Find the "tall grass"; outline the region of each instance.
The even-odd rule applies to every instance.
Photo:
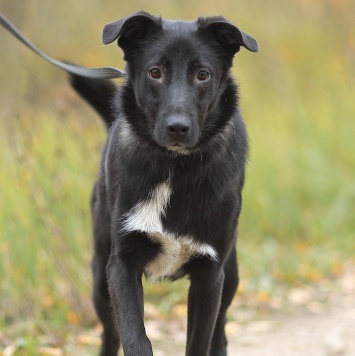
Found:
[[[243,50],[237,55],[233,72],[241,86],[241,104],[250,135],[251,153],[244,196],[244,205],[240,222],[238,248],[244,289],[251,290],[271,289],[277,283],[295,284],[315,281],[338,272],[344,260],[354,259],[355,243],[355,89],[353,83],[355,75],[355,32],[353,22],[354,5],[351,1],[307,0],[283,2],[279,0],[250,2],[245,0],[217,2],[211,0],[199,1],[140,2],[118,3],[109,0],[103,8],[101,1],[79,1],[52,5],[32,0],[24,6],[14,3],[4,3],[2,11],[16,22],[40,47],[54,56],[90,66],[107,65],[122,66],[121,53],[114,46],[102,48],[100,44],[101,25],[144,7],[149,11],[168,17],[193,19],[202,14],[223,14],[259,40],[260,52],[256,55]],[[92,322],[93,314],[90,304],[90,287],[91,229],[89,215],[89,201],[105,133],[98,119],[69,89],[64,75],[34,56],[1,31],[0,104],[0,279],[1,293],[0,318],[6,325],[23,317],[49,320],[60,323]],[[182,283],[168,289],[165,285],[146,286],[147,290],[165,296],[166,309],[181,297]]]

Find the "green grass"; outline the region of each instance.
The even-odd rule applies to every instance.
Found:
[[[201,14],[223,14],[259,40],[261,51],[256,55],[243,50],[237,56],[233,73],[241,84],[241,104],[250,135],[251,153],[244,193],[244,204],[240,223],[238,244],[243,293],[264,291],[271,292],[273,286],[309,283],[338,274],[344,261],[354,260],[355,242],[355,88],[352,81],[355,76],[355,32],[353,22],[354,4],[346,1],[291,1],[249,2],[245,0],[236,3],[232,0],[217,4],[212,1],[173,1],[164,3],[150,2],[145,9],[168,17],[193,19]],[[94,319],[90,301],[91,228],[89,214],[90,193],[95,177],[105,133],[98,119],[70,90],[63,74],[43,62],[18,44],[5,33],[1,35],[6,54],[1,61],[0,80],[0,257],[0,330],[24,320],[34,320],[36,326],[44,324],[59,331],[63,325],[91,324]],[[33,0],[27,2],[26,8],[8,3],[2,11],[22,26],[41,48],[58,58],[66,58],[89,66],[110,65],[122,66],[121,53],[115,47],[101,48],[99,35],[103,24],[140,9],[142,3],[137,1],[121,4],[111,1],[103,8],[94,0],[86,9],[85,17],[81,14],[86,2],[80,0],[68,11],[68,5],[60,4],[51,7]],[[146,285],[148,299],[168,313],[172,305],[184,301],[185,282],[171,285]],[[27,350],[36,348],[32,326],[21,330]]]

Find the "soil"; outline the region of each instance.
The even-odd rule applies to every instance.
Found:
[[[228,356],[355,356],[355,264],[347,264],[341,274],[331,279],[324,279],[312,284],[290,288],[272,288],[270,292],[249,293],[243,292],[235,298],[230,309],[226,329],[228,337]],[[14,328],[4,334],[0,333],[0,356],[13,356],[31,354],[50,356],[64,356],[71,355],[88,356],[97,355],[100,344],[101,325],[97,325],[90,329],[80,329],[80,325],[70,331],[65,339],[59,341],[54,334],[44,329],[37,337],[41,342],[34,353],[27,353],[23,348],[23,330]],[[155,356],[184,356],[186,336],[186,304],[175,305],[167,318],[156,305],[147,303],[145,309],[147,333],[152,342]]]
[[[340,277],[334,281],[324,281],[312,287],[295,288],[288,290],[283,298],[268,299],[261,308],[259,304],[239,302],[237,297],[230,310],[229,317],[230,321],[227,325],[228,341],[228,356],[236,356],[334,356],[355,356],[355,266],[348,266]],[[185,318],[175,318],[164,323],[148,320],[147,325],[154,347],[154,355],[163,356],[184,355],[185,335]]]

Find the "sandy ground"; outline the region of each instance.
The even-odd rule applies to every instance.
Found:
[[[339,307],[333,306],[328,310],[315,315],[308,314],[297,316],[288,317],[280,315],[276,317],[250,322],[242,326],[238,326],[233,323],[228,324],[229,336],[228,355],[253,356],[269,356],[288,355],[292,356],[307,355],[315,356],[336,355],[346,355],[351,356],[355,355],[355,305],[347,307],[343,306]],[[183,355],[185,338],[184,334],[176,333],[167,337],[169,341],[163,341],[161,334],[151,335],[153,342],[156,356]]]
[[[330,356],[334,355],[355,356],[355,269],[352,265],[337,282],[331,281],[332,286],[329,290],[329,284],[316,287],[297,288],[287,292],[287,302],[279,304],[277,308],[270,311],[253,313],[244,305],[238,305],[238,299],[232,306],[230,312],[231,320],[227,325],[229,343],[228,348],[228,355],[233,356],[309,356]],[[154,347],[154,356],[167,356],[184,355],[185,334],[184,327],[185,320],[173,319],[165,325],[148,320],[147,325]],[[166,329],[166,334],[160,331]],[[273,303],[272,299],[268,304]]]
[[[230,336],[229,355],[265,356],[288,355],[296,356],[301,355],[323,356],[324,355],[355,355],[355,307],[343,308],[334,307],[330,310],[317,316],[306,315],[297,317],[266,320],[254,322]]]
[[[256,295],[252,293],[236,297],[229,311],[229,321],[226,327],[229,342],[227,351],[230,356],[355,356],[355,264],[347,266],[342,274],[336,278],[320,281],[312,285],[298,286],[290,289],[278,290],[273,289],[269,293]],[[49,332],[37,335],[44,343],[33,353],[28,353],[20,347],[21,331],[12,330],[0,335],[0,356],[34,355],[49,356],[90,356],[97,355],[100,344],[101,326],[98,325],[91,329],[74,329],[68,336],[66,340],[57,340],[55,334]],[[152,342],[155,356],[184,356],[186,335],[186,304],[175,305],[168,317],[164,316],[156,305],[147,303],[145,307],[147,333]]]

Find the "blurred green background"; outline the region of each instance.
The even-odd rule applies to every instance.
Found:
[[[36,45],[51,56],[88,66],[112,65],[123,68],[122,54],[115,44],[104,47],[101,43],[101,31],[105,24],[141,9],[167,18],[192,20],[202,15],[223,15],[258,40],[261,52],[254,54],[242,49],[235,59],[233,73],[240,85],[242,110],[250,133],[251,155],[244,194],[244,205],[240,221],[238,246],[241,280],[240,296],[261,293],[265,300],[278,285],[294,286],[317,282],[341,274],[345,261],[355,261],[355,28],[354,24],[355,2],[351,0],[289,0],[249,1],[215,0],[116,1],[82,0],[58,2],[38,0],[12,1],[0,0],[0,10]],[[18,324],[24,325],[25,343],[30,344],[32,331],[50,327],[64,332],[68,324],[90,326],[95,320],[90,301],[91,276],[89,267],[92,252],[89,199],[106,133],[98,117],[75,94],[68,85],[66,74],[40,59],[0,28],[0,303],[0,330],[6,330]],[[172,305],[183,300],[183,283],[146,285],[147,298],[167,312]]]

